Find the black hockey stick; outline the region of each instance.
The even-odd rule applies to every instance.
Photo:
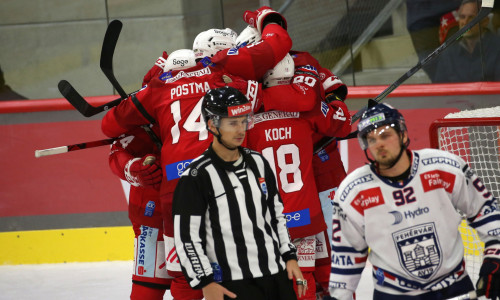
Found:
[[[67,80],[61,80],[58,85],[58,88],[61,93],[80,113],[86,117],[90,117],[107,110],[119,104],[122,99],[126,99],[128,96],[115,78],[112,65],[114,52],[122,27],[122,22],[118,20],[113,20],[108,26],[104,38],[101,52],[100,65],[101,69],[116,90],[117,90],[121,97],[120,99],[116,99],[97,107],[90,105],[74,88]]]
[[[473,19],[444,42],[424,59],[418,63],[378,95],[374,99],[377,103],[382,100],[405,81],[412,76],[424,66],[437,57],[448,47],[456,42],[468,31],[491,12],[494,4],[494,0],[482,0],[482,6],[477,16]],[[316,154],[322,150],[337,138],[327,138],[319,141],[315,146],[314,154]],[[366,106],[359,110],[358,110],[356,114],[352,116],[352,123],[358,120],[366,110],[368,106]]]
[[[118,40],[123,25],[121,21],[117,20],[113,20],[108,26],[105,35],[101,51],[100,63],[100,67],[102,71],[122,98],[124,99],[128,98],[128,94],[124,90],[118,82],[114,74],[113,67],[113,59],[114,53]]]
[[[97,147],[111,144],[115,141],[123,137],[118,138],[112,138],[82,143],[69,145],[46,149],[40,150],[35,150],[35,157],[37,158],[45,156],[53,155],[58,154],[74,151]]]
[[[112,101],[96,107],[89,104],[73,87],[69,82],[65,80],[61,80],[58,85],[59,92],[67,99],[67,101],[71,104],[85,117],[90,117],[107,110],[119,104],[122,100],[122,98],[119,98]]]

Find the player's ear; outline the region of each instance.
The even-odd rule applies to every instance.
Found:
[[[207,122],[207,126],[210,131],[213,131],[217,128],[215,128],[213,120],[210,117]]]

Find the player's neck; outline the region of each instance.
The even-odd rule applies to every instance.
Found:
[[[469,53],[473,53],[476,46],[479,41],[479,36],[473,36],[475,37],[464,38],[463,43],[463,44],[465,48]]]
[[[406,171],[407,171],[411,164],[410,159],[408,152],[405,149],[404,151],[396,164],[390,168],[386,169],[382,167],[378,168],[378,172],[381,176],[388,177],[396,177],[402,174]]]

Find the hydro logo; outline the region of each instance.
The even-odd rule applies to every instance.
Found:
[[[389,213],[393,215],[394,219],[394,221],[392,225],[396,225],[401,223],[404,219],[413,219],[428,213],[431,211],[428,207],[419,208],[421,207],[419,207],[415,210],[409,210],[402,212],[404,213],[397,211],[390,211]]]

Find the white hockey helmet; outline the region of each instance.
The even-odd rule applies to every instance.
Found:
[[[207,56],[212,58],[218,51],[234,47],[236,44],[236,39],[237,35],[230,27],[225,29],[211,29],[202,32],[198,34],[194,40],[193,47],[194,54],[196,59],[202,58]]]
[[[290,54],[287,54],[274,68],[267,71],[263,78],[264,87],[270,87],[278,85],[283,85],[290,84],[291,80],[294,75],[295,69],[294,61]]]
[[[180,50],[173,51],[168,57],[165,64],[163,71],[166,72],[173,70],[180,70],[189,68],[195,66],[196,64],[194,52],[190,49],[178,49]]]
[[[261,40],[261,35],[256,28],[253,27],[249,25],[240,33],[236,39],[236,46],[240,46],[244,44],[247,45],[252,44]]]

